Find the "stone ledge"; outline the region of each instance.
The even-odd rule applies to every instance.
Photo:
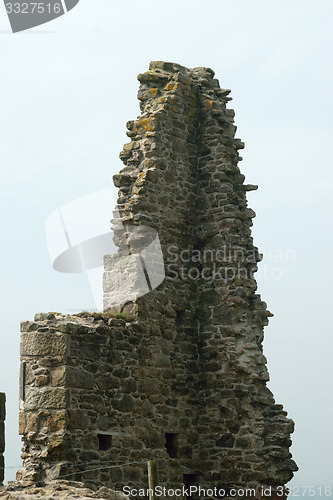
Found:
[[[122,492],[103,487],[95,491],[87,487],[82,483],[71,481],[53,481],[42,487],[33,487],[23,488],[20,483],[14,482],[5,487],[0,487],[0,498],[8,500],[19,500],[23,499],[28,500],[38,500],[42,498],[45,500],[59,500],[63,498],[81,500],[89,500],[93,498],[103,500],[128,500],[128,497],[124,494]]]

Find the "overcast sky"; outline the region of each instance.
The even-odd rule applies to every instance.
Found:
[[[17,432],[19,354],[19,321],[33,318],[38,311],[72,312],[96,307],[85,275],[60,274],[52,269],[45,240],[44,223],[50,213],[70,201],[112,187],[112,176],[122,167],[118,155],[127,139],[125,123],[139,114],[136,75],[148,69],[150,59],[173,61],[189,67],[204,66],[213,68],[222,87],[231,88],[238,130],[236,135],[247,143],[240,166],[247,182],[259,185],[259,190],[249,194],[249,206],[257,212],[253,230],[256,245],[264,255],[257,278],[259,291],[274,315],[265,331],[264,348],[271,377],[269,384],[278,403],[282,403],[296,423],[292,451],[299,468],[293,485],[333,484],[332,433],[333,410],[332,397],[332,198],[333,182],[331,145],[332,141],[333,45],[332,0],[232,0],[201,0],[137,1],[81,0],[76,8],[57,20],[25,33],[11,34],[5,9],[0,6],[1,104],[0,164],[1,172],[1,312],[0,391],[7,393],[6,480],[13,480],[15,469],[20,463],[20,443]],[[106,223],[112,214],[104,213]]]

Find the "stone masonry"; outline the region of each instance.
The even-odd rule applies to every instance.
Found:
[[[221,89],[212,69],[202,68],[188,69],[174,63],[152,62],[148,72],[139,75],[141,117],[127,123],[129,141],[120,155],[126,167],[113,180],[119,189],[118,208],[113,220],[115,241],[119,249],[118,256],[129,255],[146,265],[145,276],[149,282],[151,262],[144,263],[147,228],[158,235],[164,259],[165,280],[145,295],[114,308],[115,256],[105,256],[104,294],[105,314],[67,316],[55,313],[37,314],[34,321],[22,323],[21,359],[20,432],[23,436],[23,467],[17,476],[24,484],[41,483],[63,478],[121,489],[124,485],[147,488],[146,461],[158,459],[161,486],[199,485],[203,488],[243,488],[270,486],[275,490],[288,482],[297,468],[289,451],[294,424],[266,386],[269,377],[262,348],[263,328],[271,315],[256,291],[255,271],[260,258],[251,236],[253,211],[247,207],[246,192],[257,188],[246,184],[237,164],[243,143],[235,137],[234,112],[227,108],[230,90]]]
[[[60,500],[64,499],[71,500],[89,500],[93,499],[106,500],[130,500],[121,492],[112,490],[104,486],[93,490],[87,487],[82,483],[72,481],[60,480],[50,481],[44,486],[31,485],[30,487],[22,487],[18,482],[11,482],[7,487],[0,487],[0,498],[4,500],[40,500],[41,498],[44,500]]]
[[[5,450],[5,409],[6,397],[4,393],[0,393],[0,486],[3,482],[4,478],[4,458],[3,454]]]

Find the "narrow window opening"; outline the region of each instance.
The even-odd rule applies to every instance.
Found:
[[[185,310],[177,310],[176,313],[176,319],[175,321],[176,327],[179,327],[183,325],[184,318],[185,312]]]
[[[20,398],[23,402],[25,399],[25,394],[26,376],[26,362],[22,362],[20,366]]]
[[[195,473],[190,473],[192,474],[183,474],[183,482],[185,489],[185,490],[189,488],[191,487],[189,486],[194,486],[198,485],[199,479],[199,474]],[[186,500],[187,499],[191,499],[193,497],[190,495],[185,495]]]
[[[112,436],[107,434],[98,434],[99,446],[99,450],[101,451],[105,451],[110,449],[112,445]]]
[[[178,449],[178,434],[176,433],[166,433],[165,436],[166,442],[165,446],[168,454],[171,458],[175,458],[177,457]]]

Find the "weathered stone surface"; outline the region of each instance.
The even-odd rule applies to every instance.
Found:
[[[66,389],[62,388],[32,388],[27,392],[26,397],[24,404],[24,411],[34,411],[46,409],[61,409],[66,408]]]
[[[19,484],[12,484],[9,486],[0,488],[0,498],[7,500],[19,500],[23,499],[28,500],[38,500],[42,498],[45,500],[59,500],[63,498],[71,499],[88,500],[93,498],[103,500],[128,500],[128,497],[121,492],[104,487],[102,487],[96,491],[89,489],[82,483],[71,481],[60,480],[58,481],[51,481],[46,487],[30,487],[22,489]]]
[[[6,417],[6,412],[5,407],[6,401],[6,397],[4,393],[0,393],[0,421],[4,421]]]
[[[66,354],[66,336],[61,334],[49,333],[30,332],[28,333],[23,333],[21,337],[21,356],[47,356],[45,355],[54,356],[62,356]]]
[[[26,484],[64,477],[79,479],[96,486],[107,485],[121,489],[125,485],[146,488],[146,461],[152,458],[159,459],[161,483],[176,487],[192,478],[203,488],[221,487],[236,488],[285,485],[297,469],[289,450],[293,423],[265,385],[269,378],[265,358],[262,353],[263,329],[271,315],[258,294],[254,276],[260,257],[251,235],[252,218],[256,215],[247,205],[246,192],[257,187],[246,184],[238,166],[238,150],[245,146],[235,135],[234,112],[227,108],[230,90],[221,89],[210,68],[187,69],[175,63],[152,62],[149,71],[139,76],[141,117],[127,123],[129,142],[120,154],[125,166],[114,181],[119,188],[118,215],[113,215],[114,239],[120,251],[116,256],[105,256],[105,314],[67,316],[55,313],[37,315],[34,322],[22,323],[22,360],[24,371],[21,407],[25,414],[19,426],[23,433],[23,467],[17,477]],[[153,233],[157,234],[164,261],[165,278],[162,284],[159,264],[145,252]],[[141,287],[146,274],[150,279],[146,290]],[[119,293],[125,303],[113,307]],[[133,289],[141,293],[151,291],[144,296],[132,295]],[[115,313],[124,315],[122,319],[111,317]]]
[[[4,422],[6,417],[6,410],[5,406],[6,402],[6,397],[4,393],[0,393],[0,486],[3,482],[4,478],[4,459],[3,454],[5,450],[5,426]]]
[[[1,453],[0,455],[0,487],[3,483],[4,479],[4,468],[5,466],[4,457]]]
[[[92,389],[94,386],[94,375],[86,371],[82,368],[78,367],[74,367],[68,366],[70,367],[66,367],[65,377],[65,383],[66,387],[74,387],[86,389]]]
[[[2,421],[0,421],[0,454],[4,452],[5,448],[5,429],[4,422]]]
[[[127,301],[134,301],[136,298],[149,292],[149,290],[141,264],[139,256],[127,255],[129,256],[111,256],[107,261],[107,266],[110,271],[105,271],[103,278],[104,300],[109,309],[119,304],[121,304]]]

